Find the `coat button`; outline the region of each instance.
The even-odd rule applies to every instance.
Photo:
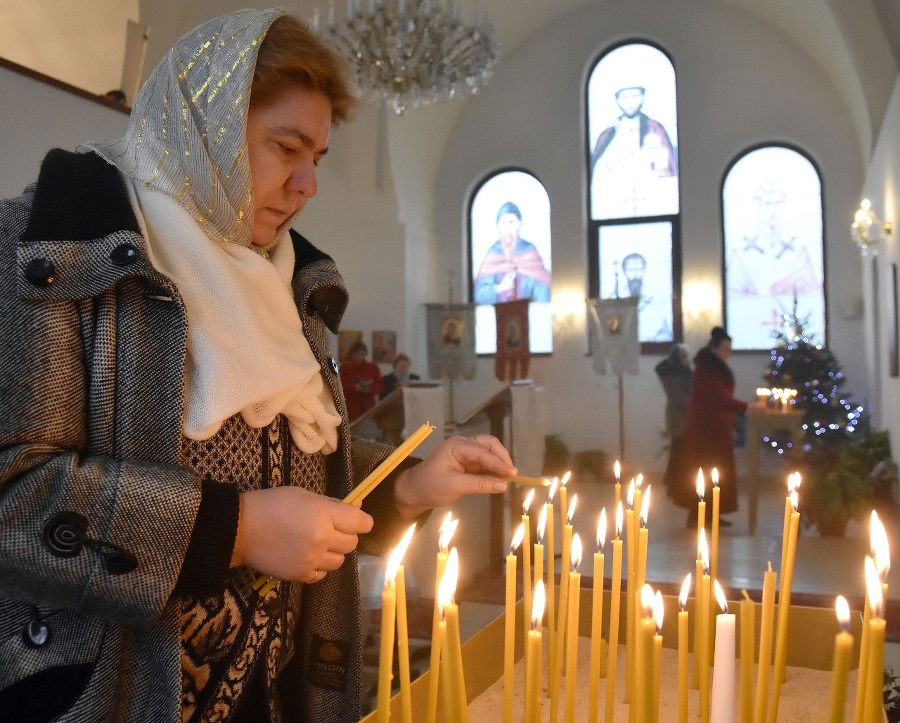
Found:
[[[137,260],[138,252],[136,247],[129,243],[122,243],[115,247],[110,254],[110,259],[114,265],[121,266],[129,265],[133,263]]]
[[[44,545],[54,556],[63,558],[74,557],[80,553],[86,537],[88,522],[86,518],[77,513],[69,511],[63,511],[52,516],[45,524],[41,532],[41,540]]]
[[[49,642],[50,636],[50,630],[46,622],[38,618],[30,620],[22,632],[23,642],[27,647],[35,649],[43,647]]]
[[[52,285],[55,281],[55,266],[49,259],[43,258],[38,258],[30,260],[25,268],[24,273],[26,279],[33,285],[39,287],[46,287]]]
[[[333,357],[329,357],[328,361],[330,365],[333,372],[333,373],[337,374],[339,369],[337,360]]]

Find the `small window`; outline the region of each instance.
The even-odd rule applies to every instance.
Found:
[[[809,158],[799,151],[782,145],[770,145],[750,150],[739,157],[726,173],[722,193],[723,214],[725,317],[734,350],[767,350],[773,348],[774,333],[783,326],[786,315],[792,314],[795,297],[799,319],[807,318],[805,329],[822,343],[826,343],[826,318],[822,186],[819,173]]]
[[[496,319],[493,304],[529,298],[529,341],[531,354],[552,353],[551,276],[551,242],[549,197],[541,182],[529,172],[517,169],[507,169],[490,176],[476,189],[471,201],[469,219],[471,300],[476,303],[476,353],[481,354],[496,354]]]

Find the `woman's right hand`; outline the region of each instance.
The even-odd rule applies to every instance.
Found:
[[[338,569],[343,563],[345,556],[357,547],[358,535],[371,531],[373,523],[371,516],[358,509],[333,498],[323,496],[298,487],[278,487],[241,493],[238,528],[230,566],[244,565],[265,574],[288,580],[312,583],[326,572]]]

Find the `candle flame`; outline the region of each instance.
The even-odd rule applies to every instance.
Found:
[[[571,545],[570,558],[570,571],[575,572],[580,564],[583,552],[583,548],[580,536],[576,531],[573,536]]]
[[[663,625],[664,611],[664,605],[662,596],[660,591],[656,590],[654,598],[653,614],[655,625],[657,635],[661,635]]]
[[[450,550],[445,571],[438,586],[438,603],[441,611],[453,602],[458,579],[458,554],[455,547]]]
[[[413,523],[408,529],[390,555],[388,561],[385,573],[385,585],[395,580],[398,569],[407,550],[416,528],[416,523]]]
[[[535,495],[535,490],[531,489],[525,499],[523,503],[523,514],[527,515],[530,507]]]
[[[636,478],[636,487],[639,491],[642,488],[643,482],[644,477],[642,473],[638,473],[637,477]]]
[[[621,539],[621,534],[623,527],[623,515],[624,517],[623,506],[621,499],[617,506],[616,512],[615,527],[615,536],[616,540]]]
[[[566,472],[563,476],[560,481],[560,486],[565,487],[569,481],[572,475],[572,474],[571,470]]]
[[[883,617],[883,599],[881,583],[873,558],[870,556],[866,556],[865,561],[865,574],[867,593],[872,616],[880,618]]]
[[[607,530],[607,517],[606,508],[603,507],[598,519],[597,536],[597,548],[598,552],[602,552],[606,542]]]
[[[641,509],[639,514],[640,524],[642,528],[646,529],[649,515],[649,506],[651,486],[649,484],[643,495],[642,500]]]
[[[632,511],[634,507],[635,487],[635,481],[633,477],[629,484],[626,496],[627,508]]]
[[[689,572],[682,585],[678,598],[680,610],[685,610],[687,605],[687,601],[691,584],[692,576]]]
[[[548,514],[549,503],[545,503],[542,508],[539,518],[537,529],[538,539],[539,544],[543,544],[544,541],[546,525]]]
[[[574,514],[577,502],[577,493],[573,494],[572,498],[569,503],[567,514],[567,523],[571,524]]]
[[[534,589],[533,598],[531,618],[531,624],[532,630],[540,630],[545,606],[545,589],[543,579],[537,581]]]
[[[524,522],[521,522],[517,528],[514,534],[511,542],[509,554],[513,555],[521,544],[524,538],[525,526]]]
[[[450,542],[459,524],[459,519],[452,519],[452,512],[448,512],[440,528],[439,543],[439,551],[446,554],[449,548]]]
[[[548,493],[548,503],[552,504],[559,484],[559,480],[558,477],[554,477],[553,481],[551,483]]]
[[[649,584],[645,583],[641,590],[640,600],[644,617],[653,617],[654,597],[654,593],[652,588]]]
[[[794,512],[798,512],[799,497],[798,492],[795,488],[790,494],[790,503]]]
[[[728,604],[725,595],[724,591],[721,586],[718,580],[714,580],[714,589],[716,598],[719,606],[724,613],[728,614]]]
[[[850,622],[850,611],[848,603],[846,599],[843,595],[838,595],[836,599],[836,614],[839,626],[842,630],[847,631],[849,630]]]
[[[711,482],[713,487],[719,487],[719,474],[718,469],[714,467],[711,471]]]
[[[887,578],[890,567],[890,554],[889,543],[886,531],[884,525],[873,509],[870,528],[871,550],[878,574],[883,584],[887,584]]]
[[[701,528],[699,536],[698,547],[698,554],[703,566],[704,573],[708,573],[709,567],[709,550],[705,532],[705,528]]]
[[[801,482],[801,477],[799,472],[796,471],[789,474],[787,482],[788,493],[799,490]]]
[[[699,500],[703,500],[705,496],[705,483],[702,468],[698,470],[698,473],[696,485],[696,489]]]
[[[621,470],[621,466],[619,460],[617,459],[614,464],[614,474],[617,482],[620,482]]]

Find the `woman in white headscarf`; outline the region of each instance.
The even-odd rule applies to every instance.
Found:
[[[389,447],[350,438],[342,392],[325,331],[336,331],[348,299],[334,262],[290,227],[317,189],[316,169],[327,150],[331,126],[346,119],[354,104],[341,61],[293,17],[272,11],[243,11],[209,21],[185,35],[155,69],[136,100],[125,138],[91,144],[78,153],[51,150],[36,181],[19,198],[0,202],[0,579],[0,711],[12,721],[50,721],[357,721],[361,711],[360,613],[355,551],[383,552],[408,522],[467,493],[502,492],[514,467],[499,441],[487,435],[446,440],[425,462],[405,462],[356,509],[338,502],[391,452]],[[262,589],[254,583],[261,574],[278,582]]]

